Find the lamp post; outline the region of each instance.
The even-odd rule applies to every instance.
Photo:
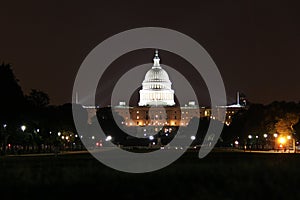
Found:
[[[7,144],[8,136],[6,132],[6,130],[7,124],[3,124],[3,131],[0,132],[0,134],[3,134],[3,154],[6,154],[6,150],[7,146],[6,148]]]
[[[23,126],[22,124],[21,129],[24,133],[27,127],[24,125]]]
[[[258,146],[259,141],[258,138],[259,138],[257,134],[255,137],[256,138],[255,141],[255,145],[256,151],[259,147],[259,144]]]
[[[288,149],[289,153],[290,151],[291,146],[295,154],[296,151],[295,146],[295,139],[290,135],[287,136],[288,142]]]
[[[21,127],[20,128],[23,133],[23,136],[22,136],[25,140],[25,142],[23,142],[23,150],[28,151],[29,150],[28,143],[26,139],[27,139],[25,134],[25,130],[27,129],[26,125],[21,125]]]
[[[264,133],[266,134],[263,134],[264,139],[263,148],[263,149],[267,148],[265,147],[266,145],[268,149],[269,144],[268,146],[267,141],[268,134]]]
[[[249,143],[249,148],[251,152],[252,147],[252,143],[251,138],[252,140],[252,135],[248,135]]]
[[[276,133],[273,134],[274,140],[274,147],[273,145],[274,151],[276,151],[276,139],[278,136],[278,134]]]
[[[295,153],[297,153],[296,147],[296,143],[295,138],[292,139],[293,145],[294,154]]]

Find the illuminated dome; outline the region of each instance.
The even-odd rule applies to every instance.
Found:
[[[171,84],[172,84],[167,73],[160,65],[160,59],[158,55],[158,51],[156,49],[154,60],[153,58],[154,63],[151,69],[146,73],[145,78],[142,84],[142,90],[140,90],[140,97],[139,106],[149,106],[153,105],[162,106],[171,106],[175,105],[174,98],[174,90],[171,89]]]

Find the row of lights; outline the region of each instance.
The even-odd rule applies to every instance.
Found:
[[[66,139],[64,140],[69,140],[70,138],[71,136],[72,138],[72,134],[68,135],[70,136],[66,136],[60,135],[63,133],[59,132],[57,134],[62,140]],[[110,135],[106,137],[105,141],[111,141],[112,139],[112,135],[111,137]],[[23,132],[26,132],[24,131],[28,128],[24,125],[23,125],[20,127]],[[7,124],[4,124],[3,127],[6,128],[7,126]],[[36,129],[36,131],[38,134],[40,130],[38,129]],[[79,135],[75,134],[75,138],[79,137],[77,136]],[[95,139],[95,136],[92,136],[92,139]],[[52,134],[51,130],[49,133]],[[155,138],[152,136],[153,138],[152,140]],[[82,139],[82,136],[81,137]]]
[[[282,136],[278,138],[278,142],[282,144],[286,143],[286,139],[289,140],[293,139],[292,138],[289,134],[286,138]],[[276,138],[279,136],[277,135],[279,134],[275,133],[273,134],[274,138]],[[263,137],[266,138],[268,137],[268,134],[264,134]],[[252,135],[248,135],[248,138],[251,139],[252,139]],[[258,138],[257,134],[256,136],[256,140]]]
[[[154,122],[148,122],[144,123],[140,122],[138,124],[139,126],[154,125],[170,125],[170,123],[166,122],[160,122],[156,121]],[[132,126],[136,123],[131,122],[127,123],[129,122],[126,122],[122,121],[121,124],[128,126]],[[186,126],[190,123],[185,122],[187,123],[181,122],[181,125],[186,125]],[[171,122],[172,127],[173,126],[176,125],[176,122]],[[226,122],[226,124],[228,127],[230,123],[228,121],[228,125]],[[184,120],[184,118],[181,119]],[[186,119],[188,119],[187,117]]]
[[[149,136],[150,141],[151,140],[154,140],[154,136],[150,135],[152,136]],[[194,136],[189,137],[192,139],[190,140],[195,140],[197,138]]]
[[[248,135],[248,138],[251,139],[254,137],[252,135]],[[266,138],[269,136],[266,134],[264,134],[263,137]],[[259,138],[257,134],[255,137],[257,140]],[[277,137],[277,136],[276,135],[276,137]]]
[[[24,132],[27,128],[25,125],[21,125],[20,129]],[[4,130],[7,126],[7,124],[3,124],[3,125]],[[39,132],[39,129],[35,130],[38,132]]]
[[[61,136],[61,133],[62,132],[58,132],[57,134],[60,138],[60,135],[62,140],[63,139],[69,140],[68,139],[70,138],[68,137],[72,137],[72,134],[70,134],[70,136]],[[24,125],[23,126],[22,124],[21,129],[24,133],[27,128],[25,125]],[[36,132],[39,133],[40,131],[40,129],[36,129]],[[77,136],[79,135],[75,134],[75,138],[79,137]],[[49,133],[52,134],[51,130]]]

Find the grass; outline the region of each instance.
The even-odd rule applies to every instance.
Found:
[[[268,199],[299,199],[300,195],[298,191],[300,178],[299,172],[300,166],[300,154],[267,154],[224,152],[215,152],[200,160],[195,153],[187,153],[177,161],[165,168],[155,172],[143,174],[130,174],[116,171],[105,166],[88,154],[78,154],[54,156],[19,157],[0,157],[0,195],[7,195],[13,198],[18,197],[25,199],[51,199],[56,198],[85,199],[96,195],[96,199],[112,198],[127,199],[181,199],[256,199],[264,197]]]

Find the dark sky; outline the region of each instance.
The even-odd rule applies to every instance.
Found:
[[[234,102],[236,90],[245,93],[250,101],[265,104],[275,100],[300,101],[300,71],[299,58],[300,34],[299,11],[300,7],[298,1],[275,0],[215,1],[210,0],[190,2],[186,1],[126,1],[77,1],[32,1],[1,1],[0,22],[1,26],[0,37],[0,61],[12,63],[16,75],[25,93],[33,88],[43,90],[49,94],[52,104],[59,104],[66,103],[71,101],[72,88],[76,73],[86,55],[98,44],[107,38],[115,34],[128,29],[147,26],[153,26],[169,28],[185,33],[199,42],[209,53],[219,68],[225,83],[229,103]],[[151,61],[153,54],[136,54],[134,63],[146,63]],[[169,66],[173,63],[169,61]]]

